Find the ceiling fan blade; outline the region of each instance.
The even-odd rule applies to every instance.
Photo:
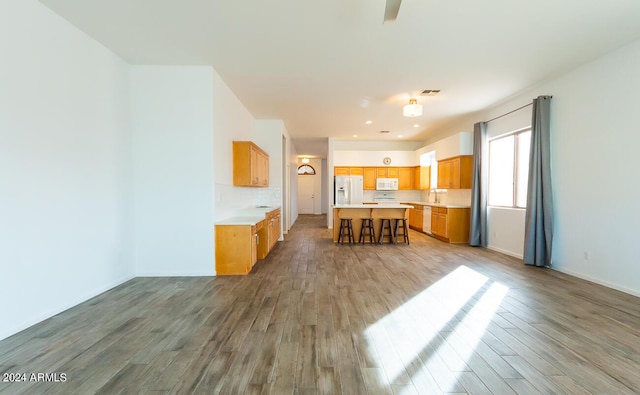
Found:
[[[397,17],[401,3],[402,0],[386,0],[385,12],[384,17],[384,23],[389,22],[395,21]]]

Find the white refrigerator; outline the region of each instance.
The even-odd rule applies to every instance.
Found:
[[[339,205],[348,204],[363,204],[363,199],[364,188],[363,183],[363,176],[336,176],[334,182],[334,203]]]

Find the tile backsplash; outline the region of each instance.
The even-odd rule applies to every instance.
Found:
[[[215,203],[214,218],[216,221],[237,215],[240,215],[242,210],[259,205],[276,206],[280,206],[282,201],[281,187],[254,188],[250,187],[237,187],[232,185],[216,183],[214,193]]]
[[[460,205],[470,205],[471,201],[471,189],[450,189],[450,190],[437,191],[439,201],[443,204]],[[426,202],[433,202],[435,196],[433,192],[427,191],[422,191],[420,200]]]

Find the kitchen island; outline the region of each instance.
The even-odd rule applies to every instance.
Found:
[[[339,237],[340,221],[341,218],[352,218],[352,224],[356,243],[358,242],[362,223],[361,218],[373,218],[375,236],[378,237],[380,231],[381,223],[380,218],[408,218],[408,210],[414,207],[410,205],[393,203],[395,204],[384,203],[386,204],[356,204],[334,205],[333,208],[334,212],[333,221],[333,241],[337,242]]]

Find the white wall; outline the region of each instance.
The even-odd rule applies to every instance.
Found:
[[[637,131],[640,124],[640,113],[637,109],[637,94],[640,90],[640,40],[633,43],[528,91],[480,115],[477,120],[490,119],[526,104],[539,95],[552,94],[551,108],[552,178],[556,214],[553,259],[553,268],[640,296],[640,251],[637,247],[638,234],[637,225],[640,221],[640,210],[637,204],[640,199],[640,183],[636,182],[637,151],[640,146],[640,135]]]
[[[3,302],[0,324],[1,339],[77,304],[131,278],[133,274],[128,228],[131,208],[130,143],[127,64],[35,0],[0,2],[0,165],[0,298]]]
[[[327,160],[322,158],[321,165],[321,169],[323,176],[321,182],[321,202],[322,200],[321,207],[321,213],[325,215],[328,211],[328,206],[329,208],[327,197],[329,194],[329,185],[327,181],[328,177],[326,175],[328,171],[327,166]]]
[[[255,191],[259,188],[239,187],[233,187],[233,162],[232,141],[236,140],[245,141],[250,141],[254,139],[255,122],[254,118],[225,83],[215,70],[213,70],[213,119],[214,145],[215,149],[214,156],[214,180],[215,184],[214,193],[215,201],[214,218],[219,220],[233,216],[236,210],[256,205],[257,196]]]
[[[290,193],[290,207],[289,205],[290,212],[288,228],[291,229],[298,217],[298,176],[297,172],[298,154],[293,143],[290,143],[289,160]]]
[[[131,98],[133,119],[134,231],[134,255],[136,276],[186,276],[214,274],[213,251],[213,140],[212,111],[213,105],[212,68],[203,66],[190,67],[182,66],[136,66],[131,68]]]
[[[335,150],[333,153],[334,166],[366,166],[385,167],[383,160],[386,157],[390,157],[392,161],[390,167],[418,166],[420,161],[416,161],[415,151],[370,151],[348,150]]]
[[[269,163],[270,171],[268,188],[259,188],[257,191],[259,198],[260,204],[279,205],[283,216],[289,215],[290,209],[288,206],[290,199],[285,196],[286,184],[290,180],[283,178],[283,167],[287,153],[283,152],[291,143],[283,121],[279,120],[257,120],[254,138],[254,142],[269,154]],[[284,235],[285,226],[284,221],[281,221],[282,233]],[[283,137],[286,139],[287,143],[283,145]],[[280,240],[284,240],[282,235]]]

